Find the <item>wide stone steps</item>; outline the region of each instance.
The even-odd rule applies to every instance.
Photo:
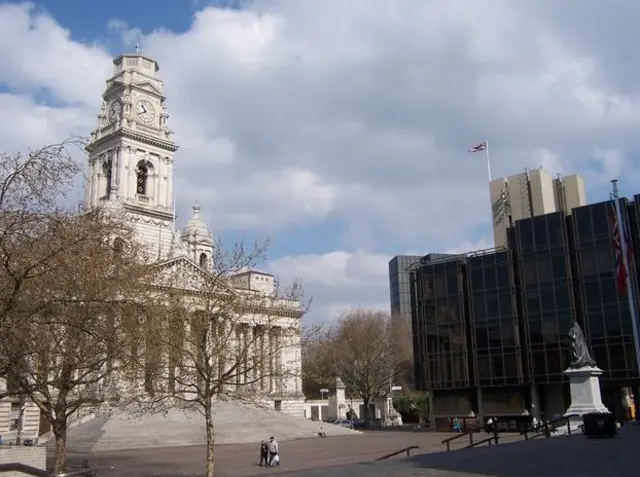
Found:
[[[206,445],[206,439],[204,418],[199,412],[174,409],[165,413],[139,416],[135,417],[125,412],[119,412],[108,415],[98,415],[94,419],[78,425],[68,431],[68,450],[78,452],[87,452],[143,448]],[[319,429],[319,424],[303,418],[272,410],[266,410],[231,402],[218,402],[214,413],[215,443],[222,444],[258,442],[269,438],[272,434],[280,440],[314,437]],[[358,432],[337,426],[326,424],[323,429],[328,436],[343,435],[356,435]],[[54,446],[52,440],[45,445]]]

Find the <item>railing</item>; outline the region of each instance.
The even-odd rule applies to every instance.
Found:
[[[446,445],[446,450],[450,452],[450,446],[451,442],[466,436],[469,436],[469,445],[473,447],[473,431],[468,431],[470,432],[461,433],[452,437],[446,439],[441,442],[441,443]]]
[[[23,464],[17,463],[9,463],[7,464],[0,464],[0,476],[6,473],[12,472],[10,473],[18,472],[22,473],[26,475],[37,477],[48,477],[51,475],[49,473],[43,470]]]
[[[51,474],[46,471],[25,464],[17,463],[0,464],[0,477],[6,473],[10,473],[19,472],[23,474],[35,477],[95,477],[96,473],[89,468],[86,460],[82,469],[71,470],[64,472],[55,474]]]
[[[536,439],[542,436],[549,438],[552,432],[552,425],[554,428],[554,430],[558,430],[561,426],[553,426],[557,423],[562,423],[566,422],[567,430],[567,434],[571,436],[572,432],[570,421],[572,418],[581,417],[577,414],[571,414],[573,415],[563,416],[554,420],[545,422],[542,426],[542,432],[534,430],[535,434],[529,437],[530,431],[526,430],[522,432],[526,440],[531,440]],[[578,427],[582,429],[582,425]]]
[[[465,449],[469,448],[473,448],[479,445],[486,443],[490,446],[491,446],[493,441],[496,445],[499,443],[499,434],[496,430],[493,435],[480,441],[473,443],[473,442],[469,444],[470,445],[464,447]]]
[[[389,459],[389,458],[394,457],[403,453],[406,453],[406,457],[410,457],[410,454],[411,450],[420,448],[419,447],[419,446],[412,445],[414,446],[409,446],[400,450],[375,459],[377,461]]]
[[[531,440],[536,439],[542,436],[547,437],[551,437],[552,432],[563,427],[554,425],[558,423],[566,423],[568,436],[577,431],[571,429],[571,419],[579,417],[578,413],[571,415],[565,416],[546,422],[542,425],[541,430],[533,430],[526,429],[519,433],[525,437],[525,440]],[[452,437],[445,439],[441,443],[446,445],[446,450],[450,451],[451,442],[466,436],[469,436],[469,444],[462,448],[472,448],[484,443],[488,443],[489,445],[498,444],[500,438],[499,431],[494,431],[491,436],[474,443],[473,431],[463,433],[459,434]],[[583,425],[580,425],[577,432],[582,432]]]

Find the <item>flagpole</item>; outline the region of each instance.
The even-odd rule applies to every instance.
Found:
[[[490,158],[489,149],[489,145],[488,140],[485,140],[485,154],[487,162],[488,179],[490,183],[492,180],[492,175]]]
[[[627,295],[632,325],[637,365],[640,373],[640,334],[638,328],[638,318],[637,309],[635,303],[635,296],[633,292],[633,285],[631,277],[631,271],[628,256],[628,245],[626,242],[627,234],[624,228],[624,224],[620,204],[619,194],[617,184],[617,180],[611,180],[613,191],[612,195],[614,202],[618,232],[623,261],[623,265],[627,273],[625,278]],[[640,396],[635,397],[637,407],[640,400]]]

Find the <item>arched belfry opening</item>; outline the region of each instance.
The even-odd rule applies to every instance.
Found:
[[[105,192],[106,196],[109,196],[111,191],[112,173],[112,161],[110,159],[103,161],[102,170],[103,174],[106,180]]]
[[[206,269],[208,264],[208,258],[206,254],[207,253],[202,252],[204,253],[200,253],[199,258],[199,266],[202,268]]]
[[[137,194],[143,195],[147,195],[149,187],[149,178],[152,166],[148,161],[141,161],[137,164],[136,171],[136,190]]]

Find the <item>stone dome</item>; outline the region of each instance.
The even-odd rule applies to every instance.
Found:
[[[209,245],[213,245],[213,237],[206,224],[203,220],[200,214],[201,206],[197,203],[192,206],[193,213],[191,218],[182,231],[182,239],[189,242],[204,243]]]

